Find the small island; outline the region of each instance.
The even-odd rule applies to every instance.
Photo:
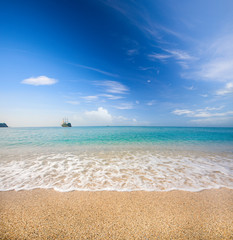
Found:
[[[8,127],[6,123],[0,123],[0,127]]]

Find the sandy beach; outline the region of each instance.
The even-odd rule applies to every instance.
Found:
[[[212,190],[206,190],[199,192],[174,191],[166,192],[82,192],[76,191],[63,193],[52,190],[45,190],[38,189],[30,191],[17,191],[0,192],[1,216],[1,239],[233,239],[233,190],[226,189]]]

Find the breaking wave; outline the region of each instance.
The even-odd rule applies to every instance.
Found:
[[[179,190],[198,191],[204,189],[226,187],[233,188],[233,154],[228,154],[204,153],[180,151],[164,151],[134,150],[128,151],[124,150],[102,151],[88,151],[52,153],[41,153],[9,155],[5,154],[1,156],[0,175],[0,191],[15,190],[26,190],[38,188],[52,188],[58,191],[66,192],[75,190],[84,191],[100,191],[104,190],[115,191],[167,191],[176,189]]]

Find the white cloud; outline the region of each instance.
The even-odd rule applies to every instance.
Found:
[[[178,64],[184,69],[189,69],[190,67],[188,63],[184,61],[177,61]]]
[[[123,116],[116,116],[118,117],[113,117],[113,124],[118,125],[122,125],[127,126],[127,125],[131,126],[134,125],[138,125],[138,122],[136,118],[130,119]]]
[[[118,116],[113,118],[117,121],[128,121],[129,119],[123,116]]]
[[[77,101],[76,101],[67,101],[65,102],[73,105],[77,105],[81,103]]]
[[[149,54],[148,57],[153,60],[155,59],[158,60],[156,59],[161,60],[165,60],[172,57],[171,56],[171,55],[164,54],[152,53],[153,54]]]
[[[138,49],[130,49],[128,50],[127,51],[127,55],[130,56],[134,56],[138,54],[138,52],[139,54]]]
[[[193,85],[189,87],[184,87],[188,90],[190,90],[190,91],[195,89]]]
[[[150,70],[155,68],[153,67],[141,67],[140,65],[139,70],[145,71]]]
[[[204,97],[204,98],[208,97],[208,94],[200,94],[200,96]]]
[[[115,81],[111,81],[107,80],[105,81],[95,82],[95,85],[99,86],[103,86],[104,87],[106,92],[110,93],[119,94],[125,94],[129,92],[129,91],[128,87],[119,82]]]
[[[80,97],[83,99],[89,102],[93,101],[97,101],[100,97],[105,98],[112,100],[116,100],[125,98],[123,96],[108,94],[99,94],[97,95],[90,96],[86,96]]]
[[[185,115],[189,116],[193,114],[194,112],[190,110],[186,109],[177,109],[172,112],[172,113],[176,115]]]
[[[33,77],[26,79],[25,79],[20,83],[25,84],[37,86],[42,85],[52,85],[58,82],[57,80],[52,78],[48,78],[47,76],[40,76],[38,77]]]
[[[121,110],[133,109],[133,104],[131,103],[123,103],[120,105],[114,107]]]
[[[203,109],[197,109],[196,111],[200,112],[201,111],[208,111],[206,110],[211,111],[216,110],[220,110],[224,108],[224,106],[219,106],[221,107],[207,107]]]
[[[73,125],[86,126],[98,126],[115,125],[124,126],[129,125],[134,125],[139,124],[135,118],[131,119],[127,118],[123,116],[114,116],[109,113],[108,110],[102,107],[100,107],[96,110],[92,111],[86,111],[82,113],[74,115],[73,119],[72,121]]]
[[[209,118],[199,119],[190,120],[190,122],[198,125],[199,126],[222,126],[220,127],[225,126],[232,126],[233,118],[233,117],[213,117]]]
[[[233,111],[226,111],[228,112],[216,113],[203,112],[197,113],[193,116],[195,117],[202,117],[200,118],[215,117],[226,116],[233,115]]]
[[[226,88],[221,89],[216,92],[217,95],[221,95],[232,94],[233,92],[233,82],[230,82],[226,84],[225,87]]]
[[[232,60],[222,59],[214,59],[207,63],[203,64],[200,71],[198,73],[199,77],[206,80],[211,80],[224,81],[232,79],[233,71],[233,58]]]
[[[196,59],[196,58],[190,55],[186,52],[182,50],[176,49],[175,50],[163,49],[165,51],[171,54],[170,56],[178,60],[192,60]]]
[[[211,42],[208,42],[200,49],[201,55],[200,61],[196,63],[197,70],[190,73],[188,77],[193,77],[197,78],[201,80],[221,81],[225,82],[231,80],[233,75],[233,34],[231,35],[226,35]]]
[[[96,101],[98,98],[98,96],[94,96],[96,95],[92,96],[88,96],[80,97],[83,99],[89,102],[90,101]]]
[[[111,100],[116,100],[124,98],[125,97],[115,95],[107,94],[100,94],[97,96],[105,97]]]
[[[178,109],[173,111],[172,113],[176,115],[185,115],[186,117],[201,118],[219,117],[221,117],[233,115],[233,111],[219,112],[212,112],[214,111],[218,111],[225,107],[223,106],[219,106],[221,107],[207,107],[203,109],[190,110],[186,109]]]
[[[163,62],[166,62],[167,59],[175,59],[176,63],[180,65],[183,69],[189,69],[189,65],[190,61],[196,60],[197,59],[186,52],[182,50],[176,49],[166,49],[162,48],[162,50],[167,54],[163,54],[153,53],[148,55],[148,57],[152,60],[159,60]]]
[[[101,97],[102,99],[106,98],[110,100],[117,100],[125,98],[122,96],[110,94],[97,94],[99,95],[85,96],[81,97],[81,99],[83,99],[88,102],[96,101],[100,99]]]
[[[146,105],[151,106],[155,104],[156,102],[156,100],[152,100],[148,102],[147,101]]]
[[[87,121],[92,121],[93,123],[97,122],[95,123],[111,123],[111,122],[113,118],[111,114],[107,111],[107,109],[102,108],[104,107],[100,107],[96,110],[98,111],[86,111],[84,114],[85,119],[89,120]]]

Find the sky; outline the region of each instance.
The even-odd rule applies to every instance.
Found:
[[[192,1],[182,0],[178,1],[168,0],[37,0],[33,1],[29,0],[0,0],[0,122],[5,122],[12,127],[53,126],[60,126],[62,120],[65,116],[75,126],[200,126],[233,127],[233,0],[198,0]]]

